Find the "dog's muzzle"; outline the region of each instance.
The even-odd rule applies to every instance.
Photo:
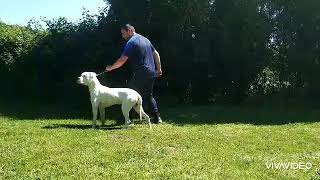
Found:
[[[78,78],[77,83],[79,84],[83,84],[82,83],[79,77]]]

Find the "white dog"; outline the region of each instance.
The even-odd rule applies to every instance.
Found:
[[[147,120],[151,129],[151,124],[149,116],[144,112],[142,105],[142,98],[139,93],[132,89],[126,88],[111,88],[101,85],[97,78],[97,74],[93,72],[83,72],[79,78],[78,76],[78,83],[85,85],[89,87],[91,104],[92,104],[93,121],[92,125],[94,129],[96,127],[96,123],[98,112],[99,107],[101,122],[104,126],[105,116],[105,108],[117,104],[121,104],[122,113],[125,119],[125,123],[124,128],[128,128],[130,122],[129,113],[132,108],[140,115],[140,120],[142,120],[142,116]]]

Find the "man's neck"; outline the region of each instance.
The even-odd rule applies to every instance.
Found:
[[[135,35],[136,35],[135,31],[132,35],[132,36],[129,37],[127,41],[128,41]]]

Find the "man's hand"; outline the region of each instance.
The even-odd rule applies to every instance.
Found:
[[[158,77],[162,75],[162,70],[160,69],[159,71],[158,69],[156,73],[157,77]]]
[[[153,54],[156,70],[157,68],[156,75],[158,77],[162,75],[161,65],[159,52],[158,54],[157,50],[154,50]]]
[[[112,71],[112,65],[107,65],[105,71],[108,72]]]
[[[105,71],[109,72],[120,67],[127,61],[128,57],[123,55],[118,59],[117,59],[115,63],[112,65],[107,65]]]

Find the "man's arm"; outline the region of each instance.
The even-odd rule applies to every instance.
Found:
[[[128,58],[128,57],[123,55],[118,59],[117,59],[115,63],[112,65],[108,65],[105,70],[108,72],[121,67],[125,62],[126,64],[126,62]]]
[[[161,65],[160,56],[158,52],[156,51],[158,50],[154,50],[153,53],[154,60],[155,62],[157,77],[161,76],[162,74]]]

